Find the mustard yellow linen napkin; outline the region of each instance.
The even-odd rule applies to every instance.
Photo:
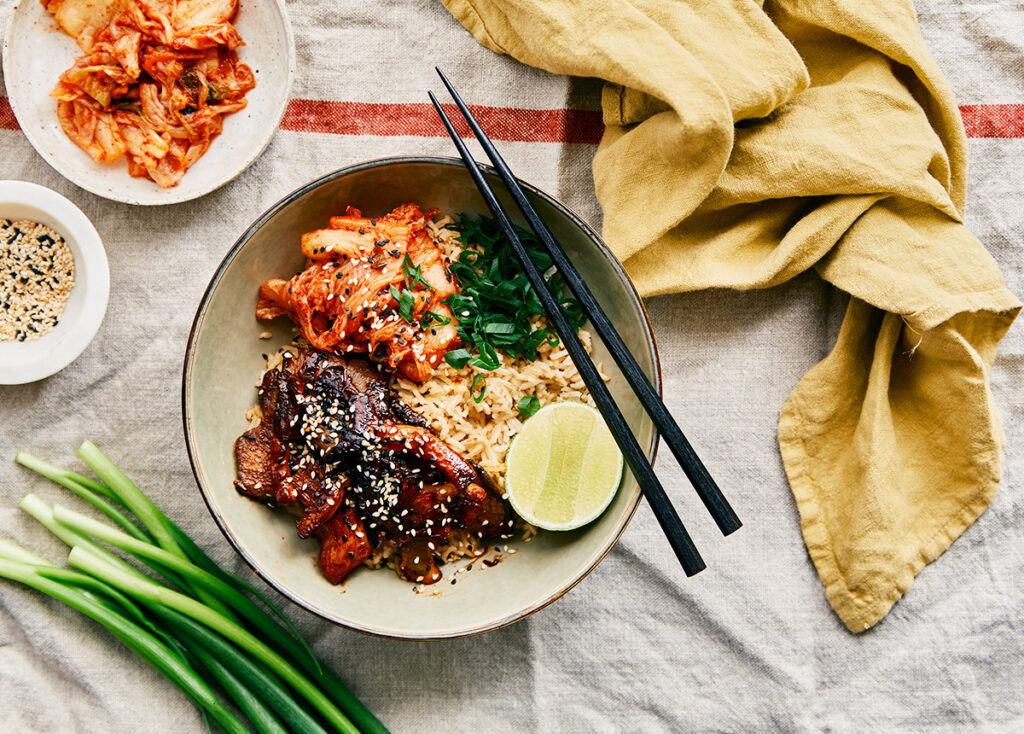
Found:
[[[757,288],[778,284],[809,268],[852,296],[835,349],[804,377],[782,408],[778,431],[782,457],[801,516],[804,538],[833,608],[852,632],[877,623],[908,588],[919,570],[945,550],[990,503],[1002,473],[1003,433],[987,382],[996,347],[1020,308],[985,249],[962,225],[966,174],[965,137],[953,96],[923,44],[910,0],[715,2],[666,0],[442,0],[484,46],[550,72],[601,78],[607,82],[602,101],[606,130],[593,164],[597,194],[604,211],[604,236],[645,296],[710,287]]]

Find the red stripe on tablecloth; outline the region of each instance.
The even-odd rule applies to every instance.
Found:
[[[18,130],[19,126],[11,108],[8,98],[4,97],[0,97],[0,129]]]
[[[968,137],[981,138],[1019,138],[1024,137],[1024,104],[1003,104],[1001,105],[965,105],[960,107],[961,114]]]
[[[430,105],[425,103],[388,104],[292,99],[280,128],[292,131],[347,135],[442,137],[446,134]],[[574,109],[555,109],[541,110],[514,108],[474,106],[472,110],[492,138],[503,141],[532,142],[553,142],[597,144],[603,130],[600,112]],[[1024,104],[994,104],[990,105],[965,105],[960,108],[968,138],[1024,138]],[[0,97],[0,129],[15,130],[19,127],[6,97]],[[468,135],[468,129],[450,105],[445,107],[463,133]]]
[[[352,135],[446,137],[446,132],[431,103],[379,103],[345,102],[292,99],[280,127],[285,130]],[[544,110],[479,106],[471,106],[471,111],[492,139],[505,141],[587,143],[598,144],[603,131],[601,112],[572,109],[548,109]],[[467,136],[471,133],[454,105],[442,105],[462,135]]]

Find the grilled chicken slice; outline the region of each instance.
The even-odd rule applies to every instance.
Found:
[[[427,544],[428,540],[421,539],[404,542],[398,549],[398,558],[397,571],[408,580],[415,583],[434,584],[442,578],[442,574],[438,567],[434,556]]]

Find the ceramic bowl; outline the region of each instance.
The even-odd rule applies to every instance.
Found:
[[[326,582],[317,565],[318,543],[297,539],[293,516],[272,510],[235,492],[234,441],[248,426],[243,414],[257,401],[255,385],[265,364],[261,355],[292,339],[291,321],[257,322],[253,314],[260,282],[273,277],[289,277],[305,265],[298,246],[300,233],[325,226],[329,216],[351,204],[370,217],[410,201],[448,213],[486,214],[486,208],[460,160],[443,158],[403,158],[371,161],[334,172],[293,192],[257,219],[232,248],[216,272],[201,301],[188,342],[183,373],[183,415],[186,443],[197,483],[213,517],[236,550],[261,577],[294,602],[332,622],[375,635],[422,639],[455,637],[483,632],[514,622],[559,598],[596,566],[620,536],[638,504],[640,491],[629,473],[608,510],[594,523],[573,532],[542,532],[532,541],[510,543],[517,551],[495,566],[461,574],[456,585],[450,583],[451,574],[466,561],[444,567],[446,579],[419,592],[389,569],[356,569],[340,587]],[[660,376],[656,347],[643,305],[619,263],[587,223],[548,194],[527,185],[528,195],[590,286],[640,364],[660,391]],[[600,341],[595,339],[594,355],[611,377],[610,389],[643,446],[653,458],[657,433]],[[268,328],[274,335],[269,341],[258,338]],[[497,176],[489,172],[492,181],[500,189]]]
[[[38,0],[17,0],[11,12],[3,49],[4,80],[13,112],[30,143],[47,163],[74,184],[97,195],[116,201],[141,205],[175,204],[200,197],[231,181],[252,164],[270,142],[286,110],[295,63],[294,43],[283,0],[241,0],[234,23],[246,44],[238,50],[240,59],[254,70],[258,84],[247,96],[247,108],[224,117],[223,131],[197,163],[190,168],[177,186],[166,189],[147,179],[130,177],[126,158],[112,163],[98,163],[66,136],[57,119],[56,100],[49,96],[59,77],[82,54],[74,39],[66,34]]]
[[[45,187],[22,181],[0,181],[0,219],[28,219],[45,225],[62,235],[69,246],[75,261],[75,284],[56,327],[40,338],[24,342],[0,342],[0,384],[21,384],[37,381],[58,372],[77,358],[85,349],[98,331],[106,311],[109,293],[109,271],[105,251],[98,233],[87,217],[65,197]]]

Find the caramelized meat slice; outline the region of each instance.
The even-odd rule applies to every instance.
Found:
[[[284,441],[295,441],[301,438],[301,422],[302,406],[298,403],[299,388],[297,377],[285,370],[270,370],[264,375],[260,390],[260,405],[265,421],[270,421],[275,436]]]
[[[366,360],[357,358],[348,360],[344,365],[347,381],[347,397],[352,398],[363,396],[367,399],[367,405],[373,416],[378,419],[391,417],[389,387],[389,378]]]
[[[241,493],[258,500],[270,503],[280,502],[276,470],[278,459],[284,449],[264,420],[257,428],[242,434],[235,442],[235,452],[239,478],[234,483],[235,488]]]
[[[429,465],[436,467],[458,488],[463,489],[479,479],[477,471],[472,464],[427,429],[394,423],[382,423],[374,426],[374,437],[382,449],[410,453],[420,458]]]
[[[326,480],[320,472],[314,474],[304,468],[296,477],[296,483],[302,482],[298,492],[298,498],[303,507],[303,511],[297,523],[297,533],[300,538],[307,538],[312,536],[320,526],[331,519],[343,505],[345,493],[349,485],[349,478],[343,474]]]
[[[372,552],[362,522],[354,509],[350,508],[343,515],[336,515],[316,529],[316,535],[322,544],[320,559],[320,566],[326,578],[332,583],[339,584],[346,575],[368,558]]]
[[[410,425],[425,429],[429,427],[428,421],[413,409],[396,397],[391,395],[390,405],[392,413],[399,423]]]
[[[438,568],[434,557],[425,540],[411,540],[402,544],[398,549],[398,560],[397,569],[400,575],[404,575],[406,579],[415,583],[434,584],[442,578],[442,574]]]
[[[471,484],[459,495],[452,500],[451,512],[464,528],[479,537],[495,536],[511,528],[512,520],[507,511],[506,506],[500,496],[486,490],[479,484]]]
[[[404,482],[399,501],[400,506],[409,510],[410,514],[407,524],[414,527],[424,527],[428,520],[442,525],[444,517],[454,498],[458,496],[459,490],[450,483],[434,484],[423,483],[421,487],[415,480],[409,479]]]

